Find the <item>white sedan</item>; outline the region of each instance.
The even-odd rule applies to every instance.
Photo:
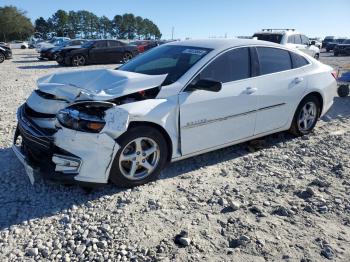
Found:
[[[167,163],[190,157],[277,132],[288,130],[296,135],[305,135],[312,131],[319,117],[326,113],[332,105],[337,88],[332,68],[299,51],[269,42],[241,39],[227,40],[196,40],[169,43],[155,48],[137,57],[115,70],[104,69],[58,73],[38,79],[38,88],[18,110],[18,125],[14,141],[13,150],[24,165],[32,183],[40,173],[49,179],[63,183],[79,183],[85,185],[105,184],[109,181],[123,187],[135,186],[157,179],[161,171]]]
[[[29,47],[28,42],[15,40],[15,41],[10,42],[10,48],[13,49],[25,49]]]

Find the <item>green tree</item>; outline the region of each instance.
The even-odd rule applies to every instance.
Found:
[[[23,40],[27,39],[34,31],[34,28],[29,18],[26,16],[24,11],[20,10],[13,6],[5,6],[0,8],[0,41],[2,41]]]
[[[101,38],[107,38],[113,35],[113,24],[111,20],[105,16],[103,16],[99,18],[99,34]]]
[[[58,10],[51,18],[51,22],[52,22],[55,33],[56,31],[57,36],[63,36],[67,35],[68,31],[68,15],[66,11],[62,10]]]
[[[42,17],[38,17],[40,18],[36,19],[34,24],[35,26],[35,31],[39,33],[44,37],[46,37],[47,33],[48,33],[53,30],[50,28],[50,24]]]

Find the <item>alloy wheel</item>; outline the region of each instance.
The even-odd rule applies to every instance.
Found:
[[[72,64],[75,66],[81,66],[85,65],[85,57],[81,55],[76,55],[78,56],[74,56],[72,60]]]
[[[133,57],[131,53],[125,53],[123,57],[123,62],[125,63],[132,59]]]
[[[315,123],[317,119],[317,107],[315,103],[313,102],[309,102],[305,104],[299,114],[298,121],[298,127],[301,132],[306,132],[310,130],[313,126]]]
[[[129,143],[123,148],[119,157],[119,168],[123,176],[130,180],[141,180],[148,176],[156,169],[159,162],[160,156],[160,150],[158,145],[153,139],[146,137],[140,137],[133,140]]]

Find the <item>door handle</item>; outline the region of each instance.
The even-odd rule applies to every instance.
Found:
[[[301,83],[304,79],[301,77],[297,77],[294,79],[294,83],[297,84]]]
[[[246,90],[246,94],[251,94],[255,93],[258,89],[257,88],[247,87]]]

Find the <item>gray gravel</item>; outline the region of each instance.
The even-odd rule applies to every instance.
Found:
[[[164,171],[160,180],[131,190],[122,190],[110,185],[89,194],[77,186],[68,187],[56,185],[40,180],[32,187],[24,171],[10,149],[16,122],[15,113],[18,106],[23,103],[34,88],[36,79],[43,75],[61,70],[77,70],[55,66],[55,62],[38,62],[34,50],[15,50],[13,60],[0,64],[0,261],[46,260],[65,261],[264,261],[350,261],[350,98],[336,98],[334,107],[318,124],[313,134],[300,138],[295,138],[285,133],[278,134],[213,152],[172,164]],[[336,58],[321,53],[321,60],[332,65],[343,66],[350,63],[350,57]],[[114,68],[113,64],[88,68]]]

